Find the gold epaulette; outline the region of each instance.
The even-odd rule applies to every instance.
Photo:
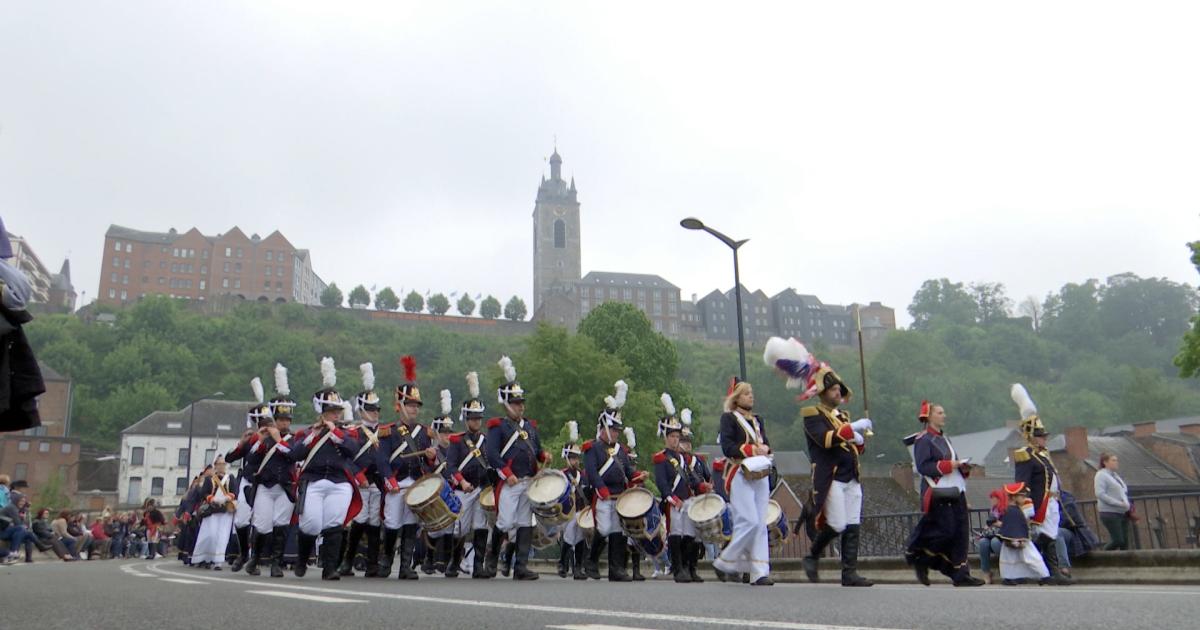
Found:
[[[1027,447],[1023,447],[1013,451],[1012,458],[1014,463],[1020,463],[1028,461],[1032,459],[1032,456]]]
[[[385,425],[380,427],[376,434],[377,438],[385,438],[390,435],[392,430],[390,425]]]
[[[807,418],[815,416],[821,415],[820,410],[815,406],[809,406],[807,407],[803,407],[801,411],[803,418]]]

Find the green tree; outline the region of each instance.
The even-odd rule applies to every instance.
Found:
[[[447,297],[441,293],[437,293],[429,298],[427,306],[430,313],[437,315],[443,315],[449,311],[451,305]]]
[[[424,299],[417,291],[413,290],[404,298],[403,305],[404,311],[410,313],[419,313],[424,309],[425,301]]]
[[[352,289],[348,297],[348,302],[351,307],[360,306],[366,307],[371,302],[369,291],[361,284]]]
[[[1133,423],[1169,417],[1175,414],[1177,409],[1177,395],[1168,385],[1159,371],[1149,369],[1130,367],[1128,382],[1120,398],[1120,409],[1123,418]]]
[[[480,314],[483,318],[490,319],[496,319],[501,315],[502,309],[500,302],[494,297],[489,295],[480,303]]]
[[[527,309],[523,300],[517,296],[513,296],[507,303],[504,308],[504,317],[512,321],[524,321],[527,314]]]
[[[1101,293],[1098,316],[1101,332],[1108,338],[1120,337],[1131,332],[1144,332],[1149,334],[1156,345],[1162,346],[1175,345],[1188,328],[1188,320],[1196,313],[1197,293],[1192,287],[1170,281],[1164,278],[1141,278],[1134,274],[1121,274],[1110,278]]]
[[[979,307],[972,295],[964,288],[962,283],[954,283],[945,278],[926,280],[916,293],[908,310],[914,321],[913,330],[928,330],[940,321],[956,324],[968,325],[976,322]]]
[[[72,501],[66,492],[66,484],[61,472],[55,471],[44,484],[39,487],[33,497],[32,506],[35,511],[44,508],[50,508],[53,514],[62,509],[69,509]]]
[[[456,306],[459,313],[464,316],[471,316],[474,312],[476,304],[469,294],[465,293],[458,299]]]
[[[990,283],[986,282],[970,283],[970,292],[977,307],[977,321],[982,324],[988,324],[1003,321],[1009,317],[1013,305],[1012,300],[1008,298],[1004,284],[997,282]]]
[[[1099,304],[1100,288],[1097,280],[1091,279],[1081,284],[1069,283],[1063,286],[1059,293],[1050,295],[1045,302],[1042,324],[1043,335],[1071,347],[1083,349],[1095,349],[1100,345],[1101,335],[1099,320]]]
[[[335,283],[330,283],[322,292],[319,299],[322,306],[329,307],[340,307],[343,302],[343,295],[341,291]]]
[[[678,355],[674,345],[661,334],[653,330],[651,323],[643,312],[631,304],[619,302],[605,302],[591,311],[579,324],[577,333],[592,339],[598,348],[620,359],[631,370],[627,377],[639,388],[646,388],[659,394],[670,389],[674,381],[678,365]]]
[[[375,307],[377,310],[392,311],[399,309],[400,305],[400,300],[392,288],[388,286],[379,291],[375,297]]]

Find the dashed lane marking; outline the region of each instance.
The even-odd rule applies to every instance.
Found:
[[[322,593],[332,595],[350,595],[355,597],[400,600],[442,605],[536,612],[616,619],[635,619],[641,621],[659,621],[676,625],[696,624],[791,630],[890,630],[894,629],[865,626],[845,626],[737,618],[706,617],[678,614],[665,614],[636,611],[609,610],[515,603],[503,601],[472,600],[402,594],[361,591],[351,591],[322,587],[281,584],[271,584],[276,587],[312,593]],[[263,583],[259,581],[209,576],[195,576],[201,580],[222,583],[262,587]],[[158,564],[150,565],[150,570],[161,575],[185,575],[164,569]]]
[[[193,585],[202,585],[207,583],[202,581],[188,579],[170,578],[161,578],[160,577],[161,581],[180,584]]]
[[[254,590],[247,590],[246,594],[274,596],[302,600],[311,602],[330,603],[367,603],[367,600],[341,598],[299,593],[294,593],[282,591]]]
[[[655,630],[653,629],[635,628],[624,626],[616,626],[596,624],[586,624],[584,625],[551,625],[546,627],[550,629],[569,630]]]

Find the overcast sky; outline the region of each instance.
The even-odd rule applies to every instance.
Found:
[[[356,284],[531,297],[531,215],[536,189],[557,135],[565,176],[575,175],[583,213],[583,270],[659,273],[690,295],[733,285],[728,250],[713,238],[677,227],[690,214],[733,236],[751,239],[741,254],[743,283],[772,294],[790,286],[833,303],[880,300],[902,313],[923,279],[1003,281],[1014,299],[1045,294],[1066,282],[1130,271],[1196,284],[1184,242],[1200,237],[1200,36],[1195,3],[1013,2],[741,3],[518,3],[176,2],[58,3],[5,1],[0,12],[0,211],[10,231],[23,235],[54,270],[69,253],[77,288],[95,297],[104,232],[110,223],[154,231],[196,226],[209,235],[237,227],[264,235],[278,227],[297,247],[311,248],[318,274],[347,290]]]

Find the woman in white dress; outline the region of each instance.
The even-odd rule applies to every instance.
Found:
[[[201,503],[197,510],[201,523],[191,561],[195,567],[220,570],[225,560],[226,552],[231,534],[236,506],[232,476],[227,474],[225,459],[219,455],[214,464],[214,473],[206,479],[201,489]]]

